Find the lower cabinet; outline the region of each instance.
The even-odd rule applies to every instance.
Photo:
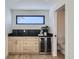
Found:
[[[23,52],[23,45],[24,47],[23,42],[24,37],[16,37],[16,47],[15,45],[16,51],[15,49],[16,54],[24,53]]]
[[[8,42],[8,50],[10,54],[39,54],[39,42],[38,37],[9,37]]]
[[[11,37],[8,41],[8,51],[13,54],[15,53],[16,47],[15,49],[16,45],[16,40],[12,38]]]

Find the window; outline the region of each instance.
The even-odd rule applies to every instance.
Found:
[[[20,24],[29,25],[41,25],[45,24],[45,16],[43,15],[16,15],[16,24]]]

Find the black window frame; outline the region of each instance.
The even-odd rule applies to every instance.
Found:
[[[45,23],[45,15],[16,15],[16,24],[19,25],[44,25]],[[17,23],[17,17],[43,17],[43,23]]]

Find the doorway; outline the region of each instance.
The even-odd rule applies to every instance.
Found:
[[[56,9],[55,14],[55,18],[54,25],[55,23],[54,28],[54,34],[57,34],[55,35],[54,35],[54,39],[57,43],[55,44],[57,45],[56,50],[57,50],[56,53],[59,54],[59,53],[65,56],[65,5],[61,6],[60,8]],[[63,58],[65,59],[65,57]]]
[[[60,54],[65,54],[65,7],[64,6],[60,8],[57,10],[57,52],[62,53]]]

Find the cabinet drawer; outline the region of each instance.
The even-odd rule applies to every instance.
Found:
[[[24,48],[23,51],[29,51],[27,50],[32,51],[38,51],[40,49],[36,48]]]
[[[38,40],[24,40],[24,42],[38,42]]]
[[[38,42],[38,39],[37,41],[27,40],[28,41],[24,41],[24,43],[28,43],[27,42],[31,43]]]
[[[23,50],[24,53],[31,54],[35,54],[33,53],[37,54],[36,53],[38,54],[39,52],[38,48],[35,48],[31,49],[33,48],[29,49],[31,48],[27,48]]]
[[[24,42],[24,44],[37,44],[39,43],[35,41],[33,42]]]
[[[23,51],[24,53],[28,53],[32,51],[28,49],[24,49]]]
[[[25,43],[24,47],[31,46],[36,47],[34,46],[38,47],[39,45],[34,44],[36,45],[28,45],[30,44],[26,45]]]
[[[39,49],[38,46],[24,46],[23,49]]]
[[[25,37],[25,40],[38,40],[38,37]]]

